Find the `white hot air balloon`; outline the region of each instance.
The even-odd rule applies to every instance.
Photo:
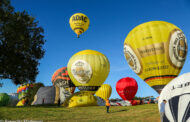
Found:
[[[168,102],[166,103],[165,108],[165,115],[163,119],[164,122],[190,122],[190,73],[186,73],[172,80],[169,84],[165,86],[160,95],[158,107],[160,111],[160,105],[164,99]]]

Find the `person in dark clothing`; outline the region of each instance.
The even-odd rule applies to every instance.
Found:
[[[58,100],[58,106],[60,106],[60,104],[61,100],[59,98]]]

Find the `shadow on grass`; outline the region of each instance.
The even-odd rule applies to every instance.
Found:
[[[123,109],[115,111],[110,111],[110,113],[115,113],[119,112],[128,111],[127,109]]]

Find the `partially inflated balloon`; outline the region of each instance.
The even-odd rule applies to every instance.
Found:
[[[164,99],[168,102],[166,103],[165,108],[165,113],[164,122],[190,122],[190,73],[188,73],[181,75],[174,79],[168,84],[165,86],[160,95],[159,100],[158,106],[160,110],[160,105]]]
[[[90,106],[96,106],[97,104],[97,98],[88,92],[80,91],[81,92],[74,93],[70,99],[69,102],[68,107],[75,107]]]
[[[91,50],[85,50],[81,51],[72,56],[69,61],[67,66],[68,68],[68,72],[71,79],[75,85],[76,86],[80,89],[78,90],[88,91],[92,91],[92,93],[95,93],[96,89],[97,91],[98,89],[106,79],[109,73],[110,69],[110,65],[108,60],[106,56],[101,53],[97,51]]]
[[[132,78],[128,77],[124,78],[123,78],[118,81],[116,85],[116,90],[120,96],[123,100],[132,100],[136,94],[138,87],[136,80]]]
[[[187,42],[184,33],[176,26],[170,23],[162,21],[152,21],[137,26],[129,33],[125,40],[124,45],[124,51],[125,57],[129,65],[134,72],[150,86],[155,89],[159,94],[165,85],[178,75],[183,65],[186,58],[187,50]]]
[[[64,88],[72,94],[74,93],[75,87],[75,86],[71,80],[68,74],[67,67],[64,67],[59,69],[53,74],[52,79],[52,81],[53,85],[54,85],[58,87],[63,87]]]
[[[105,100],[109,99],[110,96],[112,92],[112,89],[110,85],[108,84],[105,84],[101,85],[101,86],[95,94],[96,96],[100,97]]]
[[[90,21],[89,21],[88,17],[84,14],[80,13],[75,13],[77,14],[72,15],[69,21],[71,29],[77,34],[77,37],[79,37],[79,35],[86,31],[88,29]]]

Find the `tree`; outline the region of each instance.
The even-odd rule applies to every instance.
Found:
[[[20,12],[15,12],[13,7],[10,4],[10,0],[1,0],[0,3],[0,79],[10,79],[16,84],[20,84],[26,82],[35,82],[35,79],[38,73],[39,73],[38,69],[39,61],[44,55],[45,51],[43,48],[43,46],[46,40],[44,40],[43,31],[44,33],[43,28],[38,26],[38,22],[36,21],[34,17],[30,16],[26,11]]]

